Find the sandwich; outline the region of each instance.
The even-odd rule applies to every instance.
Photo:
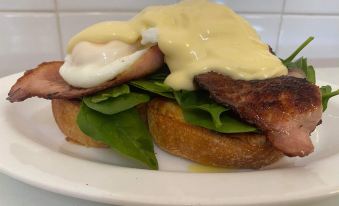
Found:
[[[194,161],[201,164],[220,167],[257,169],[271,164],[283,157],[307,156],[315,150],[309,135],[321,121],[322,112],[326,109],[329,98],[339,94],[339,90],[333,92],[329,85],[319,88],[315,83],[315,74],[313,66],[308,64],[306,58],[295,58],[300,52],[314,37],[309,38],[286,59],[278,58],[269,46],[261,41],[258,35],[249,23],[226,6],[212,3],[206,0],[187,0],[172,5],[148,7],[129,21],[115,21],[98,23],[85,29],[73,37],[69,42],[65,61],[44,62],[36,68],[25,72],[11,88],[7,99],[11,102],[19,102],[31,97],[38,97],[51,100],[53,113],[57,124],[68,140],[89,147],[108,147],[141,162],[150,169],[159,169],[154,149],[153,142],[162,149],[174,155]]]

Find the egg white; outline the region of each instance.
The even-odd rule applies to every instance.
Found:
[[[121,73],[129,69],[131,65],[145,53],[147,52],[148,48],[139,50],[137,44],[131,45],[120,41],[114,40],[105,44],[97,44],[89,42],[80,42],[73,48],[72,53],[67,55],[64,63],[60,69],[59,72],[63,79],[69,84],[75,87],[84,88],[88,88],[100,85],[101,84],[114,78]],[[144,45],[155,44],[157,41],[157,28],[151,28],[142,32],[141,44]]]

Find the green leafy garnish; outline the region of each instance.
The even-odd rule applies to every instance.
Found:
[[[333,91],[332,93],[332,89],[331,86],[327,85],[326,86],[322,86],[320,89],[322,94],[322,100],[323,110],[324,112],[327,108],[328,102],[331,97],[333,97],[337,95],[339,95],[339,90]]]
[[[284,60],[283,61],[284,64],[287,65],[292,62],[295,57],[311,42],[314,38],[315,37],[309,37],[306,41],[301,44],[289,57]]]
[[[136,80],[134,81],[130,81],[129,84],[143,90],[163,96],[169,98],[174,99],[173,90],[172,88],[159,81],[149,80]]]
[[[296,56],[315,38],[313,37],[309,37],[306,41],[301,44],[289,57],[282,61],[285,66],[289,69],[301,69],[304,73],[308,81],[315,84],[316,83],[315,72],[315,71],[312,65],[308,65],[307,60],[307,58],[301,57],[295,61],[293,61]]]
[[[117,97],[121,95],[130,93],[130,90],[128,85],[126,84],[122,84],[124,85],[117,86],[100,92],[96,93],[96,95],[91,96],[91,102],[96,103],[107,100],[108,99],[111,97]]]
[[[308,65],[307,60],[307,58],[301,57],[295,61],[288,64],[287,67],[290,69],[301,69],[305,75],[307,80],[312,83],[314,84],[316,83],[316,79],[314,67],[312,65]]]
[[[254,127],[238,120],[232,117],[226,112],[227,113],[222,113],[219,118],[220,118],[221,125],[217,127],[216,126],[214,122],[213,122],[209,113],[204,110],[183,109],[183,113],[184,115],[185,121],[193,125],[199,126],[219,132],[224,133],[235,133],[254,132],[258,130]]]
[[[127,110],[136,106],[142,103],[148,102],[150,99],[149,95],[140,93],[136,93],[132,92],[131,93],[125,94],[120,95],[116,97],[110,97],[109,99],[95,103],[92,101],[92,97],[85,97],[83,98],[83,102],[90,108],[104,114],[114,114]]]
[[[85,134],[93,138],[106,144],[111,148],[118,151],[123,154],[133,158],[139,161],[151,169],[158,169],[158,165],[156,157],[154,153],[153,142],[150,134],[145,124],[141,119],[136,109],[134,108],[112,115],[106,115],[91,109],[82,103],[77,119],[78,126]]]
[[[220,119],[220,115],[224,112],[229,110],[229,109],[216,103],[208,97],[208,93],[200,90],[197,91],[179,91],[175,92],[175,96],[178,103],[181,107],[183,109],[195,110],[199,109],[205,111],[209,113],[212,119],[215,126],[215,127],[219,127],[223,125]]]
[[[312,65],[308,65],[307,60],[307,58],[301,57],[294,61],[293,61],[296,56],[300,53],[302,49],[306,47],[314,38],[315,37],[309,37],[306,41],[301,44],[289,57],[282,61],[287,68],[290,69],[301,69],[304,73],[308,81],[314,84],[316,83],[316,76],[314,68]],[[332,90],[331,86],[327,85],[320,88],[321,91],[322,97],[323,112],[327,109],[328,102],[330,98],[334,96],[339,95],[339,90],[338,90],[332,92]]]
[[[145,79],[139,80],[130,81],[129,83],[130,85],[148,92],[156,94],[165,97],[169,98],[174,99],[173,90],[172,88],[165,84],[164,83],[165,78],[169,75],[170,72],[167,65],[165,63],[160,70],[155,73],[149,76]]]
[[[164,64],[157,72],[147,77],[148,80],[154,80],[158,81],[163,82],[170,73],[170,71],[167,65],[168,64]]]
[[[196,91],[179,91],[175,92],[175,96],[178,103],[181,107],[184,115],[185,121],[191,124],[207,128],[216,131],[224,133],[231,133],[248,132],[255,131],[257,129],[232,117],[226,112],[230,109],[216,103],[208,97],[208,93],[204,91],[198,90]]]
[[[312,83],[314,84],[316,83],[316,79],[314,67],[312,65],[308,65],[307,63],[307,59],[306,58],[302,58],[304,59],[304,63],[302,67],[301,68],[305,74],[306,76],[306,80],[307,80]]]

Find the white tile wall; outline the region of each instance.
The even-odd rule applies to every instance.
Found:
[[[222,0],[218,2],[223,2],[234,10],[238,12],[255,12],[270,13],[274,13],[281,12],[283,7],[283,0]]]
[[[58,33],[57,28],[57,23],[55,14],[47,13],[0,13],[0,60],[1,64],[0,71],[1,76],[32,68],[41,62],[61,58]]]
[[[26,10],[30,11],[45,10],[53,10],[55,9],[55,5],[54,0],[0,0],[0,10]]]
[[[284,57],[288,55],[300,44],[310,36],[314,36],[315,38],[311,44],[302,52],[302,55],[306,56],[310,58],[323,59],[339,59],[339,16],[304,16],[288,15],[283,17],[283,19],[279,44],[279,49],[278,53]]]
[[[285,11],[291,13],[324,13],[322,14],[334,13],[339,14],[339,1],[337,0],[286,0],[286,2]]]
[[[140,10],[147,6],[151,5],[168,4],[174,3],[178,1],[176,0],[57,0],[59,10],[65,10],[69,11],[70,10],[75,11],[73,10],[80,11],[78,10],[84,11],[82,10],[89,11],[131,11]]]
[[[258,15],[250,14],[252,15],[244,14],[243,17],[248,20],[255,29],[259,34],[264,42],[268,44],[275,50],[277,45],[277,39],[279,31],[280,20],[280,15],[266,15],[262,14]]]
[[[106,21],[114,19],[115,20],[127,20],[134,16],[136,13],[131,12],[127,12],[121,13],[122,12],[110,13],[102,13],[98,12],[94,13],[95,12],[89,13],[73,13],[63,12],[59,14],[60,16],[60,27],[62,39],[62,48],[64,52],[66,49],[67,44],[71,37],[82,30],[88,26],[102,21]]]
[[[60,59],[70,37],[87,26],[100,21],[113,19],[122,20],[129,19],[139,10],[148,5],[173,3],[178,0],[0,0],[0,59],[2,63],[0,69],[0,76],[28,69],[45,60]],[[273,47],[283,56],[288,55],[296,46],[310,35],[317,37],[310,47],[305,50],[303,54],[326,66],[331,62],[339,66],[339,19],[339,0],[212,0],[228,5],[241,14],[250,22],[262,37],[262,39]]]

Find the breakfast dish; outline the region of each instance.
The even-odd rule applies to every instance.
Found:
[[[315,149],[310,137],[317,125],[321,124],[322,114],[327,107],[329,98],[339,94],[339,90],[333,91],[329,85],[319,88],[315,83],[315,74],[313,66],[307,64],[306,58],[294,59],[313,38],[309,38],[286,59],[278,58],[267,44],[263,43],[253,28],[240,16],[227,7],[204,0],[191,1],[187,0],[173,5],[150,7],[145,9],[129,21],[123,22],[118,21],[98,23],[82,31],[71,39],[68,45],[65,61],[43,63],[36,68],[28,71],[12,86],[7,99],[11,102],[19,102],[31,97],[38,97],[52,100],[52,108],[57,124],[70,141],[91,147],[109,147],[140,162],[150,169],[158,169],[158,163],[154,151],[153,140],[159,147],[172,154],[206,165],[230,168],[262,168],[275,162],[284,156],[295,157],[303,157],[312,153]]]
[[[205,167],[172,155],[155,146],[154,148],[159,165],[159,171],[141,169],[145,166],[123,157],[116,152],[107,148],[89,148],[66,142],[54,119],[51,108],[51,102],[36,98],[31,98],[23,102],[13,104],[5,100],[8,90],[0,90],[0,96],[3,102],[0,106],[1,143],[0,148],[0,171],[5,174],[36,187],[69,196],[116,205],[130,205],[134,204],[159,205],[264,205],[303,203],[307,204],[322,198],[338,194],[339,181],[338,176],[339,147],[337,135],[339,131],[337,124],[339,109],[339,98],[334,98],[329,102],[328,109],[323,113],[322,118],[323,123],[316,128],[311,137],[315,150],[312,154],[302,158],[283,158],[279,161],[269,166],[259,170],[240,170]],[[339,82],[337,78],[339,72],[337,68],[316,68],[318,78],[317,85],[324,85],[331,84],[334,89],[339,89]],[[9,89],[23,73],[19,73],[0,79],[0,87]]]

